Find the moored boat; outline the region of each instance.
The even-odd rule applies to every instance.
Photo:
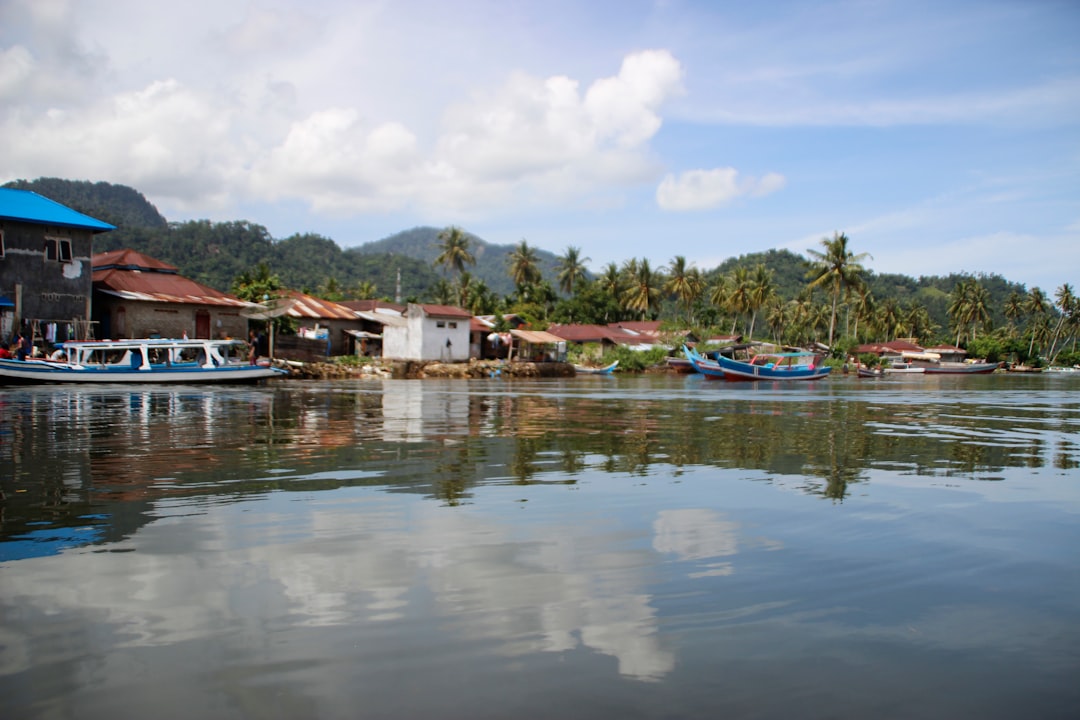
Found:
[[[832,368],[821,364],[822,356],[811,352],[758,353],[748,361],[737,360],[720,355],[713,360],[705,358],[694,351],[686,349],[687,357],[697,370],[708,378],[732,381],[752,381],[771,380],[778,381],[817,380],[828,376]]]
[[[273,367],[269,363],[251,364],[241,351],[247,346],[240,340],[180,339],[131,339],[115,341],[79,341],[62,343],[49,359],[0,360],[0,383],[217,383],[252,382],[287,374],[285,370]]]
[[[606,375],[610,374],[615,370],[619,363],[619,361],[617,360],[606,366],[600,367],[583,366],[575,364],[574,367],[576,373],[581,374],[595,374]]]
[[[938,362],[938,363],[925,365],[923,369],[926,374],[986,374],[991,373],[998,369],[1002,364],[998,362]]]

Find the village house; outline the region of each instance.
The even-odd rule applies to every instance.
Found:
[[[346,301],[339,303],[354,312],[361,324],[358,330],[346,330],[354,339],[355,354],[366,357],[382,358],[383,354],[383,327],[389,323],[405,324],[402,313],[406,310],[405,306],[380,300],[370,300]]]
[[[36,345],[48,339],[54,342],[95,337],[91,323],[92,281],[91,259],[94,235],[115,229],[114,226],[80,213],[31,191],[0,188],[0,336],[5,344],[18,329]]]
[[[343,304],[314,297],[298,291],[287,291],[284,296],[289,302],[286,315],[297,323],[297,335],[299,339],[310,341],[309,345],[313,347],[317,344],[321,349],[320,354],[323,360],[328,357],[353,354],[358,340],[357,334],[363,330],[363,322],[356,312]],[[280,348],[286,349],[288,340],[282,336]]]
[[[93,318],[99,330],[99,339],[118,339],[148,337],[235,338],[246,339],[248,323],[242,312],[254,305],[230,294],[219,291],[182,276],[175,267],[130,249],[121,249],[98,254],[93,257]]]
[[[422,361],[465,362],[470,358],[470,332],[472,315],[464,309],[452,306],[410,303],[402,315],[404,322],[399,324],[385,324],[383,332],[383,357],[387,359]]]

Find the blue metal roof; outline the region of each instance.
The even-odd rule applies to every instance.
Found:
[[[96,232],[101,232],[117,229],[112,225],[83,214],[31,191],[6,188],[0,188],[0,219],[11,219],[31,223],[87,229]]]

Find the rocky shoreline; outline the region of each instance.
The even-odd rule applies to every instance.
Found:
[[[428,378],[456,378],[461,379],[495,377],[573,377],[576,373],[572,364],[561,362],[516,362],[471,360],[459,363],[448,363],[421,361],[377,361],[354,366],[334,363],[302,363],[277,360],[276,365],[287,370],[290,378],[303,379],[376,379],[399,378],[417,379]]]

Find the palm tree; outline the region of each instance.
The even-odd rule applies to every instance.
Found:
[[[558,273],[557,277],[560,289],[573,296],[575,285],[586,278],[588,273],[584,265],[592,259],[580,257],[580,247],[568,246],[564,254],[558,258]]]
[[[688,320],[693,323],[691,310],[693,305],[700,297],[703,290],[703,280],[699,271],[695,268],[688,266],[685,256],[676,256],[669,265],[669,273],[667,281],[664,285],[663,291],[678,298]]]
[[[351,293],[354,299],[361,300],[375,299],[377,296],[377,288],[376,284],[369,280],[363,280],[358,282]]]
[[[515,248],[509,256],[509,275],[517,287],[520,294],[527,294],[526,289],[530,286],[537,284],[542,278],[538,257],[534,248],[528,246],[524,238]]]
[[[727,313],[729,306],[730,285],[728,276],[718,275],[709,290],[709,302],[723,313]]]
[[[779,296],[773,294],[769,302],[765,319],[766,323],[772,332],[774,342],[779,344],[782,339],[784,330],[788,322],[788,307]]]
[[[627,308],[636,313],[640,313],[640,317],[643,321],[657,305],[663,280],[662,276],[653,272],[647,259],[643,259],[639,262],[633,262],[634,272],[627,296]]]
[[[875,311],[875,299],[868,286],[864,284],[855,289],[856,298],[854,306],[855,314],[855,324],[854,335],[857,341],[859,337],[859,329],[860,321],[864,320],[868,321],[872,319]]]
[[[894,338],[893,336],[903,330],[903,323],[902,312],[897,302],[894,298],[889,297],[882,301],[879,306],[876,321],[878,326],[885,334],[887,342]]]
[[[1043,291],[1037,287],[1033,287],[1029,292],[1024,303],[1024,312],[1030,316],[1029,325],[1031,332],[1031,340],[1029,346],[1028,357],[1030,358],[1034,351],[1036,336],[1044,334],[1046,328],[1045,317],[1049,308],[1049,303]]]
[[[748,338],[752,338],[756,320],[757,311],[765,306],[775,292],[772,280],[773,273],[762,264],[758,264],[755,268],[753,275],[750,280],[749,295],[749,308],[752,313],[750,328]]]
[[[1013,322],[1018,319],[1024,314],[1025,296],[1017,291],[1013,290],[1007,298],[1003,308],[1003,312],[1005,316],[1009,321],[1010,329],[1013,330]]]
[[[859,286],[864,269],[861,264],[869,255],[865,253],[855,255],[848,248],[849,237],[841,233],[834,233],[834,238],[823,238],[821,243],[825,249],[824,252],[813,250],[807,252],[814,259],[807,274],[811,287],[830,287],[832,292],[832,306],[829,330],[829,346],[833,344],[837,310],[841,292],[846,288]]]
[[[1056,358],[1057,342],[1063,329],[1074,324],[1078,302],[1070,285],[1066,283],[1059,287],[1055,293],[1055,303],[1059,312],[1059,317],[1055,324],[1051,341],[1050,351],[1048,355],[1052,361]]]
[[[740,266],[734,269],[731,278],[730,294],[728,300],[729,306],[735,315],[732,328],[732,334],[735,334],[735,325],[739,317],[744,313],[749,312],[752,306],[751,294],[752,288],[752,281],[749,271],[746,267]]]
[[[466,265],[474,265],[476,261],[475,257],[469,250],[470,241],[460,228],[452,226],[440,232],[437,237],[440,242],[439,248],[441,252],[434,261],[435,266],[441,265],[448,270],[452,269],[459,275],[464,272]]]

